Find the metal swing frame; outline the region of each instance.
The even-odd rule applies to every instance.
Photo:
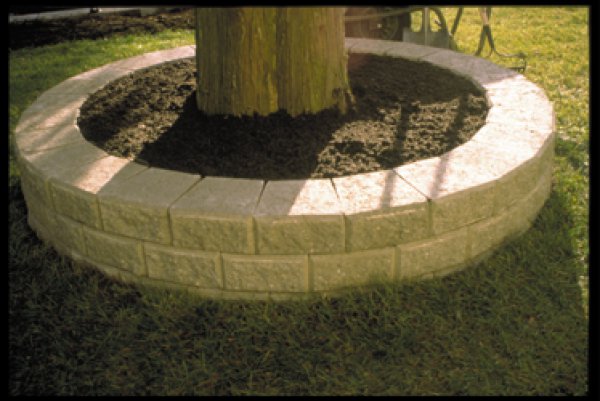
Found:
[[[349,36],[367,37],[402,41],[429,46],[458,50],[454,37],[457,30],[465,7],[458,7],[452,27],[448,30],[448,25],[440,7],[410,6],[385,10],[374,8],[365,8],[359,9],[358,13],[354,12],[356,9],[346,13],[345,21],[347,29],[354,34]],[[502,58],[515,58],[519,60],[519,64],[510,68],[523,73],[527,65],[527,56],[522,52],[507,54],[497,51],[490,24],[492,7],[478,7],[482,25],[478,46],[475,55],[480,57],[487,40],[490,50],[486,57],[488,57],[493,53]],[[421,12],[421,25],[419,31],[412,31],[410,25],[410,15],[416,12]],[[431,30],[430,17],[432,11],[436,16],[435,24],[439,27],[436,31]],[[393,33],[387,37],[381,33],[386,29],[386,24],[393,26]],[[401,28],[401,33],[397,31]]]

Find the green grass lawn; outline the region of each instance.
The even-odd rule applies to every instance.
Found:
[[[18,169],[9,155],[9,390],[12,395],[58,394],[63,395],[360,395],[582,395],[588,392],[588,322],[586,318],[588,266],[589,62],[588,10],[584,8],[544,8],[495,8],[491,21],[497,49],[508,54],[521,50],[529,55],[526,77],[543,88],[555,106],[558,133],[552,193],[531,230],[496,252],[487,260],[448,277],[421,282],[395,283],[349,293],[338,299],[317,299],[307,302],[233,302],[204,300],[183,292],[136,287],[114,282],[92,269],[82,267],[58,255],[38,239],[26,223],[26,208],[20,188]],[[168,31],[153,35],[115,37],[99,41],[80,41],[9,53],[9,107],[11,139],[19,116],[41,93],[70,76],[119,59],[150,51],[193,43],[193,31]],[[461,52],[474,53],[479,37],[477,10],[467,7],[456,36]],[[509,67],[512,63],[493,57],[494,61]],[[448,11],[450,26],[456,11]]]

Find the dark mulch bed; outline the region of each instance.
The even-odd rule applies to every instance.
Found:
[[[282,111],[265,117],[208,116],[197,110],[195,100],[195,62],[190,59],[165,64],[131,74],[112,83],[90,97],[81,109],[79,125],[86,139],[114,155],[125,157],[156,167],[206,175],[269,179],[293,179],[335,177],[392,168],[408,162],[439,155],[469,140],[483,124],[488,110],[483,92],[466,79],[429,64],[377,56],[351,55],[349,59],[349,74],[351,87],[357,101],[355,109],[344,116],[333,110],[292,118]]]
[[[54,44],[66,41],[86,39],[100,39],[115,35],[147,33],[156,33],[166,29],[194,29],[194,10],[190,8],[179,8],[156,14],[142,17],[137,11],[130,11],[120,14],[92,14],[66,18],[52,19],[41,19],[9,24],[9,49],[14,50],[25,47],[33,47]]]

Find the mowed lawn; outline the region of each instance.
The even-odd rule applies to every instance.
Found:
[[[182,292],[130,286],[112,281],[96,271],[70,262],[40,241],[26,223],[27,213],[11,148],[9,156],[9,390],[11,395],[585,395],[588,391],[588,329],[587,310],[589,174],[589,20],[588,8],[521,7],[495,7],[491,20],[496,46],[503,53],[525,52],[529,57],[525,76],[544,89],[555,107],[557,138],[552,193],[529,232],[495,252],[488,260],[446,277],[422,282],[401,282],[353,291],[339,298],[296,302],[250,302],[212,301]],[[85,40],[9,52],[9,134],[11,142],[20,115],[41,93],[69,77],[115,60],[151,51],[195,43],[193,31],[166,31],[153,35],[122,36],[96,41]],[[475,8],[466,8],[456,38],[461,52],[474,53],[479,37],[479,18]],[[513,62],[492,56],[491,60],[510,67]],[[445,8],[451,26],[456,10]]]

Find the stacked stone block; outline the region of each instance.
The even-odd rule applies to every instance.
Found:
[[[110,81],[141,68],[194,55],[193,45],[151,53],[103,66],[67,80],[41,95],[23,114],[16,129],[15,151],[28,212],[28,222],[42,239],[76,260],[90,264],[120,280],[185,288],[210,297],[234,299],[281,299],[331,293],[380,281],[419,278],[445,274],[473,263],[529,228],[550,193],[555,130],[553,108],[541,89],[519,74],[475,57],[440,49],[404,43],[361,39],[346,39],[349,52],[378,54],[429,62],[465,76],[484,89],[491,107],[484,127],[468,142],[443,155],[388,170],[331,179],[271,181],[202,176],[148,167],[107,154],[83,139],[75,121],[84,99]]]

